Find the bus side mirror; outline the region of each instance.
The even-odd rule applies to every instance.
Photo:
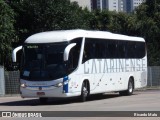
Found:
[[[14,70],[18,68],[17,67],[20,65],[17,63],[17,52],[21,50],[22,48],[22,46],[18,46],[20,47],[15,48],[12,53],[12,63],[13,61],[12,65]]]
[[[71,43],[73,44],[69,44],[65,49],[64,51],[64,55],[63,58],[64,56],[64,61],[68,61],[69,55],[70,50],[77,44],[75,43]]]
[[[21,50],[22,48],[22,46],[18,46],[20,47],[15,48],[12,53],[12,61],[16,63],[17,62],[16,57],[17,59],[17,52]]]

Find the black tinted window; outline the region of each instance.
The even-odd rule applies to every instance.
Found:
[[[86,38],[85,40],[84,51],[83,58],[83,62],[84,62],[90,59],[103,59],[107,58],[114,59],[128,59],[139,58],[143,58],[145,55],[145,42],[128,41],[124,40],[111,40],[107,39]]]
[[[76,38],[70,41],[72,42],[69,43],[76,43],[76,47],[75,45],[70,51],[69,56],[69,61],[68,59],[69,64],[68,62],[69,68],[69,72],[71,72],[77,68],[79,59],[80,52],[82,40],[82,38]]]

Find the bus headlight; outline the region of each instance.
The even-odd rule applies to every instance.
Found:
[[[61,83],[59,83],[54,86],[56,87],[60,87],[64,84]]]
[[[26,88],[27,86],[27,85],[23,83],[24,84],[21,84],[22,89],[23,88]]]

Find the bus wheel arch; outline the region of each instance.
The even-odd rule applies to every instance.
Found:
[[[133,84],[133,89],[135,89],[135,85],[134,78],[132,75],[129,79],[129,82],[131,80]]]
[[[133,94],[134,88],[134,77],[132,76],[131,75],[128,81],[128,85],[127,90],[123,91],[120,91],[119,94],[123,96],[128,96]]]
[[[133,94],[134,86],[134,79],[132,75],[129,79],[128,84],[128,89],[126,91],[127,96],[128,95],[132,95]]]
[[[89,96],[90,92],[90,84],[88,79],[86,79],[82,82],[81,93],[80,98],[81,102],[85,102],[87,97]]]

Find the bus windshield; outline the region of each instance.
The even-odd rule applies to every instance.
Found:
[[[68,44],[66,42],[64,43],[44,44],[25,44],[23,48],[23,58],[22,65],[21,78],[33,81],[40,80],[53,80],[64,77],[66,74],[66,68],[63,59],[63,54],[65,49]]]

